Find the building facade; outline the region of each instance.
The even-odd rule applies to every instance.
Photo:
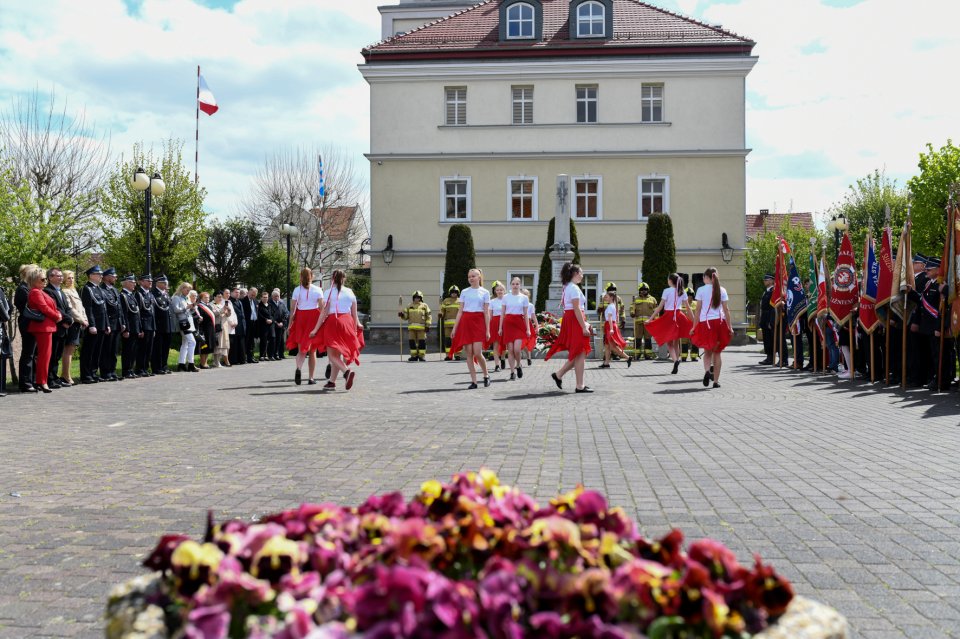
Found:
[[[750,39],[632,0],[490,0],[365,49],[361,72],[371,88],[371,148],[372,326],[378,328],[396,327],[396,299],[420,288],[430,301],[439,299],[449,225],[463,222],[471,227],[477,258],[487,282],[519,275],[535,293],[548,222],[555,214],[557,175],[568,174],[571,214],[576,223],[588,302],[596,305],[605,282],[615,282],[627,302],[638,286],[647,218],[653,212],[669,213],[673,221],[679,271],[693,273],[717,265],[736,324],[746,321],[742,239],[745,235],[745,78],[755,63]],[[720,259],[724,233],[735,248],[729,264]],[[391,264],[376,254],[392,239]],[[666,283],[649,282],[657,295]]]

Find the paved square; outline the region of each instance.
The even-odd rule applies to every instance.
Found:
[[[728,544],[744,562],[756,551],[792,580],[798,592],[835,606],[848,617],[856,637],[960,637],[960,431],[957,394],[931,396],[926,392],[875,392],[865,383],[852,384],[753,366],[761,357],[753,347],[727,351],[722,390],[704,390],[700,364],[685,363],[675,377],[666,363],[641,362],[630,369],[587,370],[595,395],[574,395],[572,374],[560,394],[548,376],[557,364],[535,361],[522,381],[510,382],[497,373],[490,388],[470,392],[464,364],[402,362],[397,354],[366,354],[352,392],[323,393],[318,386],[293,386],[291,360],[56,391],[48,396],[9,396],[2,400],[0,487],[0,637],[101,637],[104,598],[110,585],[142,572],[138,564],[163,532],[202,534],[207,507],[219,518],[248,518],[313,500],[359,504],[370,493],[400,489],[409,495],[426,479],[486,465],[543,501],[579,482],[605,492],[613,504],[624,506],[650,537],[678,526],[691,538],[710,535]]]

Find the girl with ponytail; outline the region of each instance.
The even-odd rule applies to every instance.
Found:
[[[583,376],[586,356],[591,350],[591,342],[592,328],[585,317],[586,299],[578,285],[583,280],[583,273],[579,264],[565,263],[561,270],[561,279],[563,286],[561,302],[564,312],[560,327],[560,332],[544,359],[548,360],[558,351],[568,351],[567,361],[557,372],[550,374],[558,388],[562,388],[562,376],[572,368],[576,370],[576,393],[591,393],[592,389],[584,385]]]
[[[291,294],[292,304],[289,332],[285,346],[290,350],[297,349],[296,359],[295,384],[300,386],[302,374],[301,370],[305,360],[309,356],[309,371],[308,384],[315,384],[314,376],[316,364],[316,353],[323,350],[322,336],[312,335],[310,331],[320,316],[324,293],[321,287],[313,284],[313,274],[311,268],[303,267],[300,273],[300,284]]]
[[[699,311],[694,317],[692,336],[692,342],[697,346],[704,349],[703,360],[704,370],[703,385],[707,387],[712,379],[714,388],[720,388],[719,379],[721,368],[721,353],[729,343],[733,333],[729,310],[727,305],[728,299],[727,291],[720,285],[720,280],[715,267],[709,267],[703,272],[704,284],[697,290],[696,295]]]
[[[470,286],[462,291],[459,297],[459,308],[451,336],[452,343],[450,352],[454,354],[463,349],[471,379],[470,389],[478,389],[476,368],[478,364],[482,371],[484,388],[490,384],[485,360],[482,353],[484,343],[490,342],[490,292],[482,286],[483,278],[481,269],[474,268],[467,273]]]
[[[660,303],[653,312],[654,317],[663,310],[663,314],[646,324],[646,329],[656,340],[658,344],[666,344],[673,364],[672,374],[676,374],[679,368],[680,360],[680,338],[689,335],[693,326],[687,295],[685,291],[683,278],[677,273],[669,274],[667,282],[668,287],[663,290]]]
[[[341,372],[344,377],[346,390],[350,390],[354,384],[355,372],[349,368],[351,364],[359,365],[359,354],[362,347],[362,325],[359,320],[357,310],[357,299],[351,288],[344,286],[345,271],[337,269],[332,274],[331,285],[326,294],[323,310],[310,334],[311,338],[315,338],[318,334],[327,351],[331,369],[331,375],[323,390],[335,390],[337,377]]]

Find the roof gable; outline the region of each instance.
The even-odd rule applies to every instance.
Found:
[[[813,213],[808,212],[800,213],[772,214],[746,214],[746,234],[749,239],[768,231],[779,232],[787,222],[792,226],[798,226],[811,232],[815,227]]]

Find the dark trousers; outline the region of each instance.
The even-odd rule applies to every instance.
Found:
[[[245,362],[252,363],[254,359],[255,341],[261,335],[258,335],[258,330],[255,326],[253,330],[248,332],[245,336]]]
[[[230,336],[229,362],[233,365],[243,364],[246,363],[246,355],[245,336],[242,334],[235,334]]]
[[[271,326],[272,335],[271,344],[271,348],[270,355],[277,358],[283,357],[284,344],[283,343],[283,334],[284,336],[283,328],[277,327],[275,324]]]
[[[48,379],[55,382],[59,376],[59,370],[67,335],[66,329],[63,330],[53,333],[52,342],[52,349],[50,359],[48,365]]]
[[[142,372],[147,372],[148,364],[151,358],[155,333],[154,331],[143,331],[143,337],[138,338],[136,353],[136,370]]]
[[[136,367],[137,363],[137,350],[139,338],[129,333],[127,338],[122,338],[121,366],[123,375],[127,375],[134,372],[134,370],[140,370]]]
[[[88,329],[83,333],[80,351],[80,372],[81,380],[94,378],[98,373],[102,340],[103,335],[100,330],[95,334],[91,334]]]
[[[941,358],[940,337],[932,335],[927,336],[929,342],[930,360],[932,363],[932,374],[931,383],[937,385],[937,364],[940,363],[940,390],[947,390],[953,380],[954,374],[954,361],[955,357],[953,351],[954,344],[952,338],[945,338],[943,341],[942,360]]]
[[[100,371],[100,376],[105,378],[112,375],[116,375],[117,355],[119,335],[119,330],[112,330],[109,334],[104,336],[102,343],[99,365]]]
[[[272,357],[275,350],[274,341],[274,325],[264,325],[260,338],[260,346],[259,351],[260,355],[260,359],[268,358]]]
[[[34,335],[26,330],[26,323],[20,322],[21,348],[18,370],[20,388],[33,385],[35,381],[35,373],[36,351],[37,344]]]
[[[791,335],[791,339],[793,351],[792,351],[795,356],[795,364],[797,368],[804,368],[804,342],[803,338],[804,334],[802,330],[798,335]]]
[[[766,359],[772,362],[774,361],[774,330],[773,325],[769,327],[762,327],[762,335],[764,352],[765,352]]]
[[[0,356],[0,393],[6,392],[7,368],[7,356]]]
[[[169,369],[167,364],[172,337],[172,334],[168,332],[155,332],[151,356],[151,367],[153,372],[156,373]]]

